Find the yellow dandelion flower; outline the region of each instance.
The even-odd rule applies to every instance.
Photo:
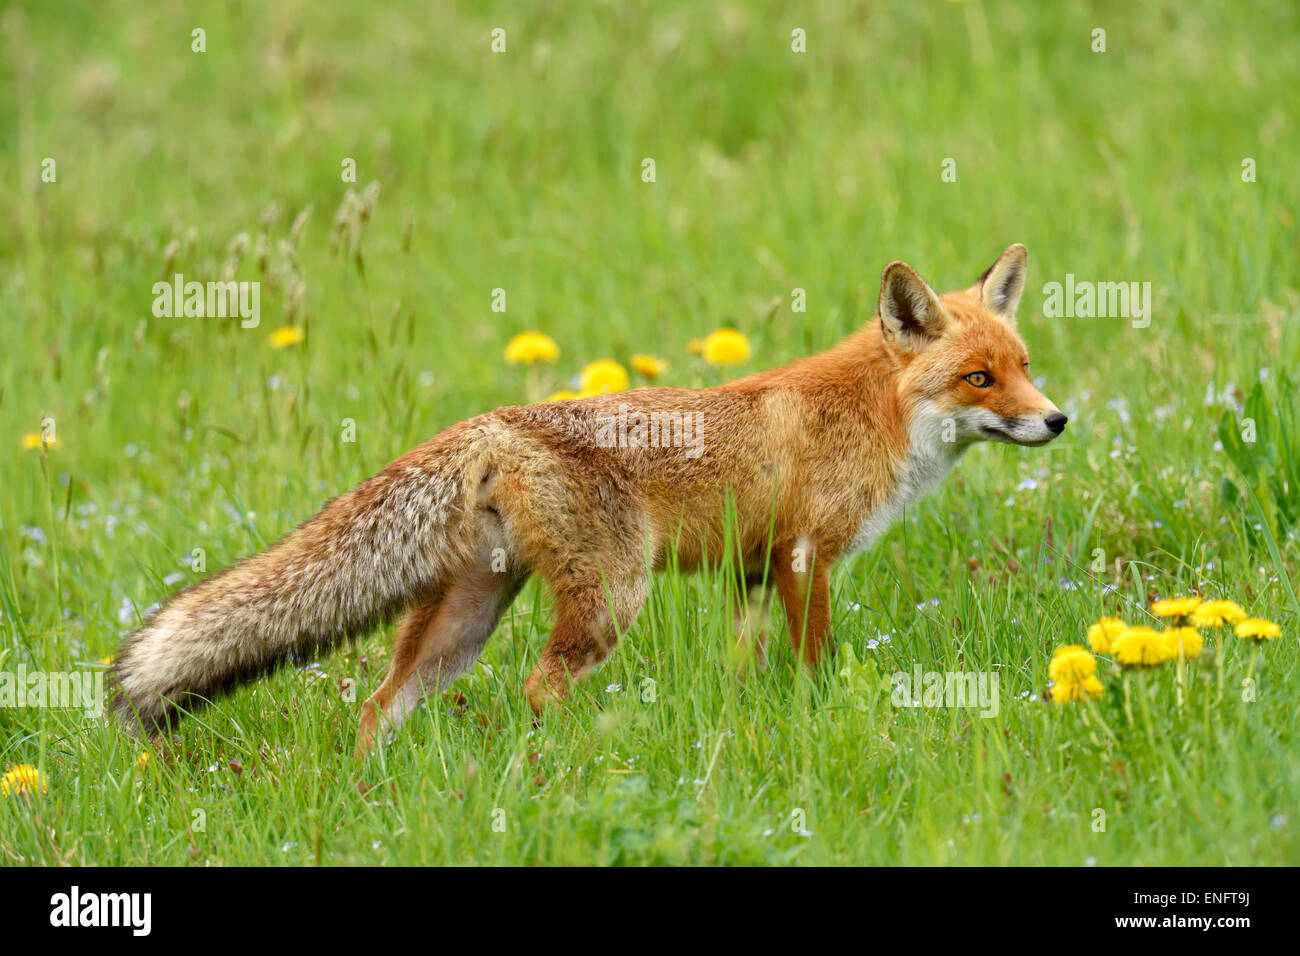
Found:
[[[1052,680],[1061,683],[1080,683],[1095,675],[1096,667],[1095,657],[1082,645],[1069,645],[1060,648],[1054,653],[1049,666],[1049,675]]]
[[[31,451],[34,450],[41,450],[43,446],[54,447],[58,441],[52,431],[48,438],[40,431],[31,431],[23,434],[20,439],[20,443],[23,450]]]
[[[514,336],[507,345],[504,354],[505,361],[510,364],[533,364],[539,362],[553,362],[558,359],[560,352],[557,344],[550,336],[539,332],[525,332]]]
[[[1107,654],[1112,652],[1115,641],[1129,629],[1126,622],[1118,618],[1108,617],[1101,619],[1088,630],[1087,637],[1088,644],[1095,653]]]
[[[151,759],[151,754],[147,751],[143,751],[138,757],[135,763],[135,765],[138,771],[143,772],[148,769]]]
[[[719,366],[738,364],[748,360],[751,354],[751,348],[748,339],[741,333],[733,329],[720,329],[710,334],[704,341],[702,347],[702,355],[709,364]]]
[[[1274,623],[1260,618],[1248,618],[1235,625],[1235,633],[1237,637],[1244,639],[1252,639],[1260,642],[1278,637],[1281,633],[1280,627]]]
[[[1154,614],[1160,617],[1171,618],[1181,618],[1192,614],[1202,602],[1202,598],[1194,597],[1178,597],[1157,601],[1153,604],[1151,609]]]
[[[1063,705],[1073,702],[1080,702],[1089,696],[1095,698],[1100,697],[1103,692],[1104,687],[1094,675],[1081,681],[1058,681],[1051,687],[1051,695],[1053,702],[1058,705]]]
[[[653,356],[644,354],[636,354],[631,356],[631,364],[636,371],[647,378],[655,379],[669,367],[669,363]]]
[[[1117,661],[1124,666],[1132,667],[1153,666],[1168,659],[1162,635],[1149,627],[1137,626],[1129,629],[1114,642],[1112,650]]]
[[[688,341],[687,350],[689,354],[702,356],[704,352],[704,344],[705,340],[701,339],[692,339]]]
[[[1199,632],[1193,627],[1186,626],[1167,629],[1163,632],[1162,637],[1165,653],[1170,660],[1178,659],[1180,647],[1184,658],[1188,659],[1195,658],[1199,655],[1203,647],[1203,639]]]
[[[270,346],[275,349],[284,349],[302,342],[305,338],[305,329],[295,326],[287,326],[276,329],[272,332],[268,339]]]
[[[578,393],[570,390],[560,390],[547,397],[544,402],[555,402],[576,399],[580,397]]]
[[[1218,627],[1226,625],[1234,625],[1246,619],[1248,615],[1242,607],[1234,602],[1226,600],[1218,600],[1205,602],[1198,606],[1190,617],[1190,624],[1197,628]]]
[[[32,792],[46,793],[48,786],[47,778],[35,766],[28,764],[20,764],[9,767],[0,779],[0,794],[6,797]]]
[[[580,389],[585,394],[597,394],[617,392],[626,390],[630,384],[628,375],[623,366],[612,360],[598,360],[587,365],[582,371],[580,377]]]

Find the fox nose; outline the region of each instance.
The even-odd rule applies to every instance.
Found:
[[[1068,416],[1058,411],[1048,415],[1044,421],[1045,425],[1054,433],[1059,435],[1064,429],[1068,421]]]

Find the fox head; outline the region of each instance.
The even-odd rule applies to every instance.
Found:
[[[968,289],[939,297],[911,267],[900,261],[891,262],[883,272],[879,308],[882,338],[898,370],[900,397],[911,412],[918,403],[927,402],[953,433],[944,438],[963,446],[982,439],[1025,445],[1044,445],[1062,433],[1068,418],[1032,384],[1029,374],[1029,354],[1015,327],[1015,313],[1025,282],[1027,251],[1023,244],[1014,244]]]

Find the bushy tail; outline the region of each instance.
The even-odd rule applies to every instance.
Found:
[[[129,726],[155,731],[172,722],[178,706],[187,708],[270,669],[293,653],[309,654],[377,626],[435,584],[464,549],[454,539],[466,512],[468,489],[466,448],[452,449],[434,439],[331,503],[274,547],[173,596],[146,624],[127,637],[114,668],[116,713]]]

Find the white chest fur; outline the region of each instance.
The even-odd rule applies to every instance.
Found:
[[[934,488],[954,465],[967,444],[957,439],[957,434],[949,415],[940,412],[932,402],[924,401],[915,406],[909,428],[909,442],[906,454],[896,473],[894,488],[886,501],[864,518],[848,548],[849,554],[867,548],[886,532],[907,506],[913,504]]]

